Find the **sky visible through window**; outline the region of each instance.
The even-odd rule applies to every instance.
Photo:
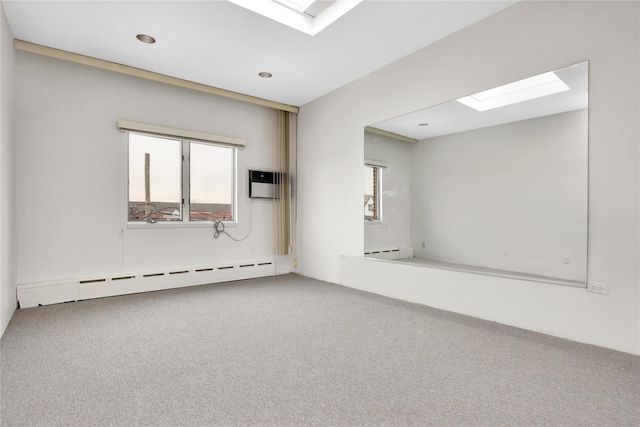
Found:
[[[232,193],[232,174],[230,170],[233,162],[233,150],[228,148],[215,146],[209,144],[191,143],[190,169],[191,179],[191,203],[231,203]]]
[[[130,133],[129,138],[129,200],[144,202],[145,198],[145,153],[150,153],[150,198],[152,202],[179,202],[181,198],[182,186],[182,157],[181,142],[182,141]],[[191,198],[191,203],[211,203],[230,204],[232,199],[232,179],[233,149],[206,144],[190,143],[191,156],[190,160]]]

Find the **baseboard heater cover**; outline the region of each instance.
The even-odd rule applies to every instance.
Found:
[[[397,259],[412,258],[414,253],[412,247],[394,247],[392,248],[375,249],[369,250],[365,250],[364,256],[369,258],[388,259]]]
[[[216,266],[208,266],[189,269],[178,269],[167,271],[148,272],[136,274],[120,274],[108,277],[92,277],[25,284],[18,284],[17,289],[17,296],[20,308],[24,308],[105,297],[153,291],[255,278],[275,275],[275,261],[271,260],[256,262],[246,262]]]

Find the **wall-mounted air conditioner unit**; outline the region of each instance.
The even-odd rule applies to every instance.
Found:
[[[249,198],[272,199],[279,199],[279,187],[281,180],[281,173],[249,170]]]

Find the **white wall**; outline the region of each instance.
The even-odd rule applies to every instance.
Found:
[[[16,98],[18,255],[17,284],[129,272],[133,273],[273,258],[273,204],[267,201],[250,203],[247,194],[247,169],[273,170],[276,136],[276,112],[270,109],[31,54],[18,51],[16,55]],[[236,237],[244,237],[250,229],[250,215],[253,221],[252,234],[244,242],[234,242],[224,236],[214,240],[212,228],[128,229],[126,221],[127,203],[127,135],[118,131],[116,124],[118,118],[245,138],[248,146],[238,152],[238,227],[227,227],[227,231]]]
[[[638,153],[640,71],[638,53],[640,49],[639,6],[637,2],[526,2],[520,3],[317,100],[302,107],[298,124],[299,216],[298,257],[301,274],[546,333],[633,353],[640,354],[639,201]],[[361,198],[362,188],[363,126],[584,60],[590,60],[589,175],[589,281],[610,284],[608,296],[587,293],[585,289],[422,268],[409,268],[387,262],[371,261],[350,262],[349,256],[359,257],[363,250]],[[341,206],[340,218],[327,226],[325,206]]]
[[[0,99],[1,103],[0,126],[0,269],[0,336],[3,334],[16,308],[16,283],[15,279],[16,251],[15,173],[14,102],[14,60],[13,37],[2,6],[0,5]]]
[[[381,179],[382,183],[381,189],[382,221],[364,221],[364,250],[400,247],[409,247],[411,243],[411,163],[409,143],[400,141],[378,134],[366,132],[364,138],[364,158],[387,162],[387,167],[381,169],[382,175]]]
[[[411,155],[412,205],[412,233],[415,256],[438,261],[505,270],[584,282],[587,271],[587,109],[568,112],[422,140],[416,146]],[[570,257],[570,264],[564,264],[564,257]]]

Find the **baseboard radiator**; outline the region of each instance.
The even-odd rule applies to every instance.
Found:
[[[369,250],[365,250],[364,256],[369,258],[386,259],[396,259],[413,258],[413,247],[406,247],[402,248],[398,247],[394,247],[392,248],[388,248]]]
[[[91,277],[35,283],[17,285],[17,296],[20,308],[24,308],[82,300],[153,291],[200,285],[271,276],[275,275],[275,260],[265,260],[192,268],[179,269],[131,274],[121,274],[105,277]]]

